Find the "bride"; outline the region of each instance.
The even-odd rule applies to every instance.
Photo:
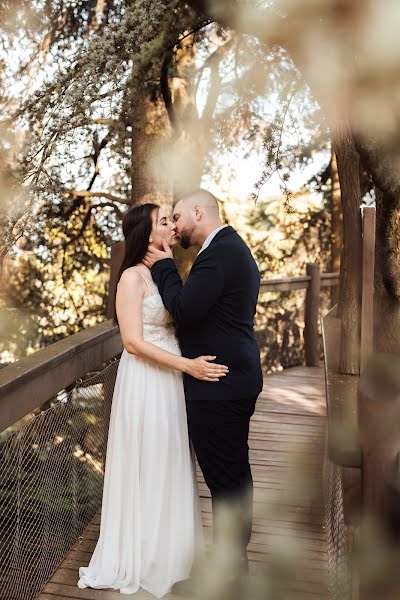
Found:
[[[212,362],[214,355],[188,359],[181,356],[172,321],[163,304],[149,269],[141,262],[150,243],[161,249],[165,240],[172,248],[177,242],[174,226],[163,209],[154,204],[148,203],[131,208],[124,217],[122,226],[125,239],[125,254],[120,271],[116,297],[116,316],[124,348],[121,357],[115,384],[110,421],[102,506],[100,535],[89,565],[79,569],[78,587],[118,589],[122,594],[133,594],[141,587],[159,598],[169,592],[174,583],[189,577],[196,547],[202,542],[202,527],[195,475],[188,437],[182,372],[202,380],[216,382],[227,373],[227,368]]]

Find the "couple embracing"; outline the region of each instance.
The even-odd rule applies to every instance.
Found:
[[[247,567],[246,548],[250,538],[252,522],[252,478],[248,454],[249,422],[262,386],[259,350],[254,335],[253,324],[260,282],[258,268],[248,248],[233,228],[221,223],[217,199],[204,189],[182,196],[175,206],[172,221],[163,209],[152,203],[132,207],[124,217],[125,254],[120,271],[116,297],[116,315],[124,347],[117,374],[111,412],[99,539],[88,567],[80,567],[78,587],[111,588],[126,594],[133,594],[141,587],[157,597],[167,594],[175,582],[189,578],[195,551],[202,543],[202,526],[194,463],[191,451],[192,445],[212,498],[215,537],[216,513],[223,502],[239,507],[240,547],[243,569]],[[181,281],[170,249],[179,241],[183,249],[198,244],[201,248],[185,284]]]

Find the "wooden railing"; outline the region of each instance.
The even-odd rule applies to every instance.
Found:
[[[400,537],[400,442],[400,436],[386,436],[386,420],[380,429],[376,427],[384,403],[386,412],[398,404],[400,382],[385,390],[385,402],[378,397],[382,390],[375,385],[376,377],[371,384],[371,374],[366,367],[372,351],[373,263],[375,216],[373,209],[364,212],[363,249],[363,271],[361,337],[361,387],[359,377],[338,375],[338,354],[340,343],[340,322],[333,308],[323,321],[328,413],[328,451],[330,460],[341,467],[346,521],[350,522],[354,509],[359,510],[361,496],[372,511],[387,515],[385,520],[391,528],[397,527]],[[110,320],[55,343],[0,370],[0,433],[87,374],[102,367],[106,362],[120,354],[122,346],[118,328]],[[330,288],[339,285],[339,273],[321,273],[319,264],[307,264],[305,276],[262,279],[260,293],[276,293],[305,290],[304,327],[305,361],[308,366],[320,365],[319,330],[318,325],[321,288]],[[113,248],[109,298],[107,314],[111,318],[114,308],[113,300],[118,267],[122,256],[120,244]],[[111,402],[112,390],[108,390],[104,401]],[[389,502],[394,496],[395,506]]]
[[[0,485],[1,495],[0,562],[1,598],[14,598],[18,600],[33,600],[70,549],[77,541],[100,506],[102,489],[102,474],[107,444],[109,419],[117,369],[117,364],[105,365],[122,351],[122,346],[118,328],[108,321],[48,346],[0,371],[0,430],[4,431],[0,445]]]
[[[110,320],[66,338],[47,347],[0,370],[0,433],[12,426],[29,414],[37,410],[64,390],[71,391],[70,401],[65,406],[75,411],[74,396],[83,383],[76,384],[78,380],[101,370],[105,363],[118,356],[123,349],[118,327]],[[84,440],[98,437],[100,428],[99,452],[103,458],[108,434],[108,423],[115,379],[116,369],[112,369],[110,376],[101,381],[99,395],[102,416],[86,422],[80,434],[68,429],[69,413],[60,408],[61,403],[51,404],[50,409],[40,413],[41,417],[31,419],[13,428],[4,437],[2,449],[12,446],[13,457],[20,455],[20,448],[31,451],[32,439],[25,433],[30,431],[31,424],[37,424],[43,448],[56,449],[66,430],[69,432],[63,446],[69,450],[63,454],[64,466],[68,464],[72,469],[76,462],[75,451],[81,456],[87,451]],[[30,535],[35,535],[36,544],[48,544],[51,540],[67,539],[67,547],[76,542],[85,524],[84,517],[80,518],[78,527],[69,533],[68,539],[64,537],[63,524],[56,519],[57,508],[61,505],[71,513],[67,518],[78,524],[79,502],[65,508],[65,499],[60,492],[54,511],[46,512],[46,540],[41,538],[41,530],[32,528],[28,522],[30,502],[34,505],[40,495],[46,495],[46,501],[55,502],[55,496],[48,496],[43,487],[45,480],[40,476],[45,470],[49,481],[56,480],[60,466],[57,452],[49,452],[41,457],[40,467],[32,467],[30,478],[36,482],[28,486],[25,480],[18,491],[14,483],[27,475],[22,469],[13,474],[13,486],[8,493],[16,506],[19,502],[18,495],[25,492],[25,529],[29,527]],[[262,280],[261,292],[278,292],[305,289],[305,338],[307,364],[319,364],[318,312],[320,288],[338,284],[337,274],[320,274],[319,265],[308,265],[306,275],[298,277]],[[40,585],[48,580],[49,564],[55,566],[65,555],[64,550],[58,547],[49,556],[48,566],[38,567],[37,579]],[[16,539],[12,521],[0,528],[0,542],[12,545]],[[79,487],[83,482],[84,471],[71,471],[64,482],[64,486]],[[5,570],[0,575],[6,577],[14,575],[3,561],[2,565]],[[113,310],[112,300],[114,293],[110,284],[109,315]],[[30,569],[26,569],[21,585],[25,586]],[[42,416],[48,418],[53,427],[48,430]],[[116,279],[114,271],[111,282],[115,290]],[[25,600],[27,595],[17,596],[18,600]],[[24,549],[19,547],[18,552],[24,557]],[[56,413],[58,421],[51,420]],[[97,496],[90,495],[97,502]],[[97,505],[90,509],[98,509]]]
[[[123,349],[118,327],[110,320],[68,337],[49,346],[0,370],[0,432],[4,430],[47,401],[85,375],[101,367],[101,365],[118,355]]]
[[[381,356],[373,354],[374,277],[375,237],[375,207],[363,208],[362,219],[361,326],[360,339],[360,375],[347,375],[339,372],[340,341],[342,324],[337,312],[337,307],[333,307],[322,321],[325,364],[328,429],[327,458],[340,475],[337,480],[341,489],[333,491],[334,501],[329,504],[332,510],[342,514],[347,527],[347,539],[351,540],[348,549],[348,556],[354,558],[347,563],[352,565],[351,599],[369,600],[382,595],[388,598],[400,597],[400,584],[393,594],[392,582],[387,578],[390,562],[385,563],[382,553],[375,576],[375,583],[371,583],[370,574],[363,562],[352,556],[353,549],[361,547],[356,539],[360,525],[374,523],[376,539],[380,540],[382,552],[384,536],[387,540],[400,539],[400,429],[397,425],[400,421],[400,376],[400,359],[389,355]],[[374,551],[375,539],[370,547],[363,548],[364,552]],[[388,561],[389,551],[388,545],[384,550]],[[336,556],[330,563],[335,564]]]
[[[351,375],[346,375],[339,373],[339,362],[341,327],[341,322],[337,315],[337,310],[334,306],[322,320],[324,347],[328,421],[328,449],[331,460],[342,467],[359,469],[362,464],[362,450],[359,444],[358,435],[358,426],[357,393],[359,382],[359,376]],[[374,270],[375,228],[375,207],[366,207],[363,212],[363,232],[362,247],[363,265],[361,283],[361,294],[362,298],[361,313],[360,361],[360,371],[364,371],[372,353],[373,337]]]
[[[319,320],[320,294],[321,288],[331,288],[339,285],[339,273],[321,273],[319,263],[307,263],[305,275],[293,277],[285,277],[261,279],[260,293],[267,292],[285,292],[306,289],[304,323],[304,341],[306,366],[316,366],[320,365]],[[124,242],[118,242],[111,248],[111,258],[110,281],[107,314],[107,318],[112,318],[114,313],[114,299],[118,273],[124,254]]]
[[[6,429],[77,380],[119,354],[123,349],[118,327],[109,319],[103,323],[77,333],[40,350],[34,354],[0,370],[0,432]],[[308,264],[305,276],[262,279],[260,292],[282,292],[302,289],[306,290],[305,299],[305,324],[304,335],[306,364],[311,367],[320,363],[318,324],[320,288],[337,286],[340,278],[337,273],[320,273],[319,264]],[[112,314],[117,264],[115,260],[111,274],[108,308],[108,315]]]
[[[306,265],[306,274],[303,276],[262,279],[260,292],[283,292],[303,289],[306,290],[305,300],[304,323],[304,340],[305,358],[306,366],[319,366],[320,362],[319,324],[320,292],[322,288],[329,288],[339,285],[339,273],[321,273],[319,263],[310,263]]]

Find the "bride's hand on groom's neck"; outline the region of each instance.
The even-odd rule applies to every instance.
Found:
[[[155,263],[161,260],[168,258],[173,258],[172,250],[171,249],[165,240],[162,241],[163,249],[159,249],[151,245],[149,245],[148,249],[142,262],[150,269]]]

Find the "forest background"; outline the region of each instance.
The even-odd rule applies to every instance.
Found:
[[[323,272],[338,272],[342,242],[342,223],[337,168],[325,119],[306,82],[286,51],[278,46],[267,47],[258,37],[223,28],[183,3],[163,0],[90,0],[74,2],[60,0],[14,1],[1,0],[0,51],[0,167],[0,250],[1,272],[0,358],[2,367],[55,341],[105,319],[111,245],[122,238],[120,222],[129,205],[152,200],[170,208],[178,193],[202,186],[218,195],[223,219],[237,229],[249,245],[258,264],[262,278],[303,274],[307,262],[319,262]],[[261,294],[255,323],[266,371],[303,363],[304,291]],[[370,180],[361,173],[362,194],[367,204],[375,200]],[[193,255],[177,250],[176,256],[184,278]],[[337,297],[325,295],[320,310],[326,311]]]

